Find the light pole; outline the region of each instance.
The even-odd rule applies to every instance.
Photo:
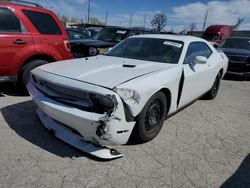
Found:
[[[90,4],[91,2],[90,1],[92,0],[88,0],[88,12],[87,21],[89,24],[90,20]]]
[[[133,14],[132,12],[130,15],[129,27],[131,27],[132,24]]]

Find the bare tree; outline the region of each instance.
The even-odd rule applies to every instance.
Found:
[[[62,15],[59,17],[64,26],[66,26],[67,22],[69,22],[69,18],[65,15]]]
[[[239,17],[236,24],[233,26],[233,29],[237,31],[238,30],[240,25],[243,23],[244,19],[245,18],[241,18]]]
[[[186,34],[187,33],[187,29],[186,25],[183,29],[183,30],[180,31],[179,34]]]
[[[196,30],[196,28],[197,28],[195,23],[191,23],[189,27],[190,27],[190,31],[192,32]]]
[[[151,22],[152,27],[156,30],[160,32],[161,31],[162,31],[167,24],[167,16],[163,13],[156,13],[153,17],[152,21]]]
[[[79,21],[80,23],[84,23],[84,19],[82,17]]]
[[[94,24],[101,25],[105,25],[105,23],[104,23],[97,18],[95,17],[91,17],[89,21],[89,23]]]
[[[72,17],[70,20],[71,23],[77,23],[78,21],[79,20],[75,17]]]

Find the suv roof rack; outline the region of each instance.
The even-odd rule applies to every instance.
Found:
[[[20,4],[32,5],[39,8],[44,8],[44,7],[37,3],[30,2],[21,0],[9,0],[9,2]]]

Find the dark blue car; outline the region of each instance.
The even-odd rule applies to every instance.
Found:
[[[231,74],[235,74],[244,76],[249,78],[250,76],[250,37],[233,37],[229,38],[222,44],[220,49],[223,50],[229,59],[229,61],[227,73]]]

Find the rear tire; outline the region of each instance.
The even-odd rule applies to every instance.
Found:
[[[138,116],[134,131],[132,136],[137,140],[140,142],[145,142],[149,141],[153,139],[157,136],[161,129],[163,125],[166,116],[167,108],[167,101],[165,95],[161,92],[157,92],[149,99],[141,112]]]
[[[212,88],[205,94],[203,98],[209,100],[210,100],[214,99],[217,95],[219,90],[221,78],[221,73],[218,73],[213,84]]]
[[[31,61],[25,65],[24,66],[22,69],[21,78],[20,76],[21,80],[20,79],[21,83],[21,84],[23,88],[26,88],[26,86],[28,83],[30,79],[30,74],[31,70],[32,70],[37,67],[48,63],[48,61],[42,60],[34,60],[32,61]]]

